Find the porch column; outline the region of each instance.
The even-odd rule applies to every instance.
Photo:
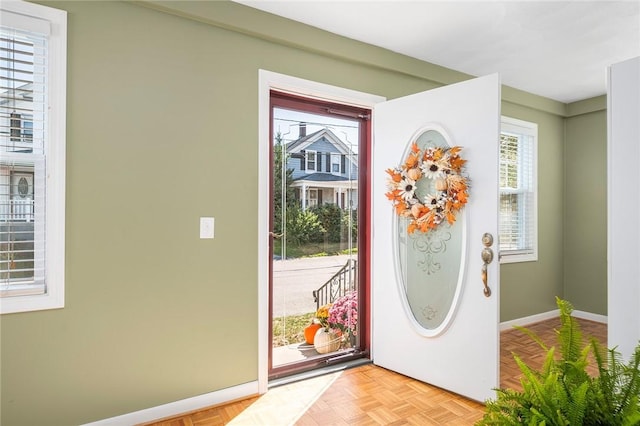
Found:
[[[301,191],[301,195],[302,209],[304,212],[306,209],[307,201],[306,203],[307,193],[307,186],[304,182],[302,185]]]

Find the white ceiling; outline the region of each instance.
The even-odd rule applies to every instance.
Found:
[[[304,0],[235,0],[239,3],[351,38],[462,72],[478,76],[500,72],[503,84],[566,103],[606,94],[606,66],[640,55],[640,0],[612,1],[432,1]]]

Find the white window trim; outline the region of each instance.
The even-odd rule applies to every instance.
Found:
[[[48,24],[50,28],[48,62],[48,122],[45,131],[48,136],[45,141],[46,171],[46,247],[45,255],[46,263],[46,271],[45,276],[46,290],[45,294],[15,296],[0,298],[0,314],[63,308],[65,299],[65,181],[66,159],[66,72],[67,50],[67,12],[45,6],[21,1],[5,0],[0,6],[2,10],[26,16],[29,21]]]
[[[499,257],[501,264],[524,262],[537,261],[538,257],[538,177],[537,169],[538,171],[538,124],[505,116],[501,116],[501,133],[512,133],[533,136],[532,158],[533,168],[533,206],[532,210],[533,222],[533,237],[532,252],[524,252],[512,251],[509,253],[500,252]]]
[[[341,175],[341,154],[331,153],[330,157],[331,159],[331,173],[335,175]],[[333,169],[336,164],[338,166],[338,170],[334,171]]]
[[[318,154],[317,151],[313,150],[306,150],[305,153],[305,171],[317,171],[318,158]],[[309,167],[310,160],[309,159],[309,154],[313,154],[314,156],[314,162],[313,160],[314,167],[312,168]]]

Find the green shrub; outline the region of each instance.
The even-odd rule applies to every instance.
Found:
[[[342,219],[342,231],[345,236],[344,240],[347,241],[349,228],[351,228],[351,236],[352,242],[356,242],[358,234],[358,217],[357,210],[345,210]]]
[[[357,212],[350,210],[343,210],[335,204],[324,204],[310,208],[318,217],[323,227],[326,231],[322,241],[315,241],[333,243],[347,242],[349,238],[349,228],[351,225],[351,233],[352,241],[356,241],[357,237]]]
[[[324,204],[310,208],[318,216],[319,220],[326,232],[323,237],[323,242],[326,238],[327,242],[341,242],[341,224],[342,210],[335,204]]]
[[[295,245],[300,245],[310,242],[322,241],[325,231],[317,215],[312,210],[302,210],[299,206],[289,207],[286,214],[287,218],[286,233],[287,241]]]

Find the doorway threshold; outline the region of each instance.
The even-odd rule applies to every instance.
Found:
[[[268,386],[269,389],[280,386],[332,373],[372,363],[371,359],[367,358],[360,358],[336,364],[329,365],[300,373],[275,379],[269,381]]]

